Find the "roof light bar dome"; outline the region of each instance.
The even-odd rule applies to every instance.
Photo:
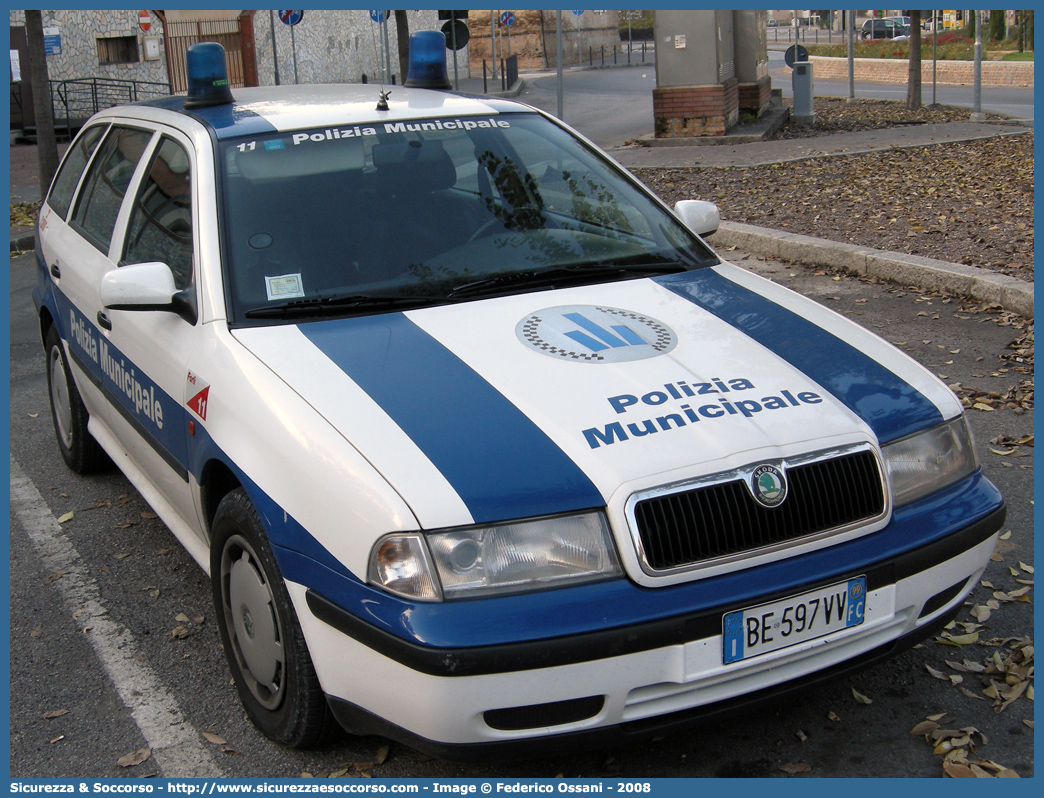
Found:
[[[188,48],[186,57],[188,84],[188,91],[184,107],[188,110],[232,103],[234,99],[229,88],[224,48],[220,44],[213,42],[204,42],[195,44]]]
[[[448,78],[446,62],[446,36],[438,30],[413,32],[410,37],[408,77],[403,86],[413,88],[451,89],[452,85]]]

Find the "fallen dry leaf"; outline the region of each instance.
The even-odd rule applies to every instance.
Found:
[[[859,692],[852,688],[852,694],[857,703],[868,705],[872,703],[872,699],[871,699]]]
[[[136,766],[142,763],[150,758],[152,753],[151,748],[145,747],[124,756],[117,760],[118,766],[124,768]]]

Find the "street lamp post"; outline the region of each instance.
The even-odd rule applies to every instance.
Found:
[[[982,122],[986,120],[981,108],[981,73],[982,51],[982,33],[983,19],[982,12],[977,10],[975,14],[976,30],[974,52],[974,71],[973,112],[970,117],[971,122]]]

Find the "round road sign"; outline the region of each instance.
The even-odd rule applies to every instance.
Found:
[[[385,21],[388,11],[386,10],[370,10],[369,13],[372,21],[376,23],[382,23]]]
[[[151,21],[149,13],[146,9],[139,11],[139,25],[142,31],[147,33],[150,29],[151,25]]]
[[[808,52],[806,48],[798,43],[789,47],[785,52],[784,60],[788,67],[793,68],[795,62],[799,61],[804,62],[808,60]]]
[[[452,50],[459,50],[466,46],[469,40],[470,35],[469,30],[465,22],[461,19],[447,20],[441,29],[446,38],[446,48]],[[454,43],[453,33],[454,27],[456,31],[455,48]]]
[[[279,10],[278,13],[280,20],[285,24],[291,26],[298,24],[303,18],[304,10]]]
[[[515,20],[515,16],[513,12],[509,11],[506,11],[501,14],[500,19],[501,25],[505,26],[509,26],[513,24]]]

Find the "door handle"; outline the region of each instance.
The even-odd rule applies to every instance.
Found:
[[[57,261],[50,266],[50,274],[56,279],[60,279],[61,273]]]
[[[112,324],[107,314],[102,311],[98,311],[96,318],[99,326],[106,330],[112,330]]]

